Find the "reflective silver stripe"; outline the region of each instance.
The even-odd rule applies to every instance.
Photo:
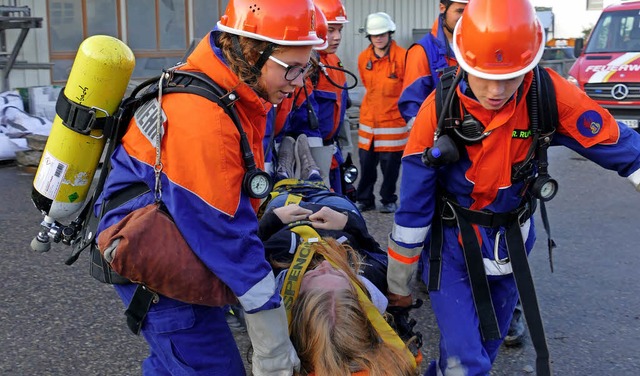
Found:
[[[372,132],[373,134],[373,128],[369,126],[365,125],[361,123],[359,123],[359,130],[363,131],[363,132],[371,134]]]
[[[404,227],[394,223],[392,231],[392,237],[394,241],[399,242],[406,244],[418,244],[423,242],[430,227],[431,226],[420,227],[416,228],[412,227]]]
[[[374,128],[373,131],[374,135],[384,135],[403,134],[408,132],[406,124],[405,126],[396,127],[388,128]]]
[[[388,245],[391,250],[398,254],[407,258],[413,258],[421,254],[423,248],[422,245],[417,246],[408,248],[400,245],[391,237],[388,240]],[[394,258],[393,256],[390,256],[390,260]]]
[[[411,130],[415,121],[415,117],[412,117],[407,123],[407,130]]]
[[[406,145],[408,141],[408,137],[400,140],[386,140],[374,139],[374,147],[385,147],[402,146]]]
[[[256,284],[244,294],[238,297],[238,299],[245,310],[250,311],[258,308],[262,306],[274,295],[276,287],[273,272],[269,272],[261,281]]]
[[[636,190],[640,192],[640,170],[638,170],[636,171],[630,175],[629,175],[628,179],[629,179],[636,189]]]
[[[364,138],[366,137],[359,136],[358,138],[358,142],[361,144],[369,144],[371,142],[370,139]]]

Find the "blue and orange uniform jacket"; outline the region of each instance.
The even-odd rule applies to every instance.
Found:
[[[346,88],[347,84],[345,73],[336,69],[326,69],[325,72],[333,81],[342,87],[337,87],[330,82],[325,75],[321,72],[318,82],[314,91],[314,98],[318,106],[318,113],[319,127],[323,140],[324,145],[331,145],[335,143],[340,130],[344,125],[348,95]],[[342,193],[342,185],[340,167],[344,162],[344,158],[341,149],[337,147],[332,158],[330,176],[330,183],[331,187],[335,192]],[[344,68],[343,64],[336,54],[325,54],[320,51],[320,62],[326,66],[330,66]]]
[[[427,34],[416,43],[409,47],[407,51],[404,84],[403,90],[398,102],[398,107],[404,119],[408,122],[416,116],[420,107],[429,94],[435,89],[440,79],[441,71],[448,66],[453,66],[458,64],[441,25],[443,21],[443,15],[440,15],[433,25],[431,32]]]
[[[461,104],[492,133],[480,142],[465,146],[459,161],[437,169],[427,167],[421,160],[422,151],[433,145],[434,132],[437,127],[435,93],[430,95],[420,109],[402,160],[403,174],[400,193],[400,205],[389,241],[389,272],[404,277],[416,268],[433,219],[438,185],[455,197],[459,204],[468,208],[493,212],[508,212],[520,206],[522,183],[511,183],[511,169],[514,164],[523,161],[532,141],[531,136],[525,137],[529,126],[529,117],[525,97],[533,79],[530,71],[525,77],[523,94],[516,94],[502,109],[495,111],[484,109],[477,100],[464,94],[466,89],[464,80],[457,89]],[[620,176],[628,178],[638,189],[640,185],[640,134],[615,121],[608,111],[600,107],[582,91],[548,68],[555,88],[557,99],[559,123],[551,145],[566,146],[603,167],[617,172]],[[488,260],[494,260],[495,231],[505,231],[479,227],[477,233],[485,261],[485,269],[488,275],[507,274],[491,270]],[[445,227],[443,252],[463,252],[458,240],[458,230],[454,227]],[[535,238],[534,226],[531,219],[522,226],[527,252],[532,249]],[[389,285],[390,292],[408,296],[405,284]],[[507,258],[504,236],[499,239],[499,258]],[[427,257],[428,247],[424,247],[423,257]]]
[[[323,136],[320,125],[319,119],[321,115],[319,106],[315,99],[314,87],[311,77],[305,78],[305,88],[297,88],[291,98],[286,98],[283,102],[287,107],[279,106],[278,113],[278,121],[280,130],[288,135],[296,136],[300,134],[307,134],[308,142],[310,147],[319,147],[323,146]],[[315,130],[311,126],[310,116],[315,116],[318,120],[318,126]],[[313,111],[313,115],[309,113],[309,107]],[[329,126],[325,124],[324,128],[328,130]]]
[[[212,272],[228,285],[248,312],[274,308],[280,305],[280,295],[275,289],[275,280],[269,264],[265,258],[263,245],[257,235],[258,223],[256,215],[258,200],[250,199],[241,189],[245,168],[240,151],[240,136],[234,123],[217,104],[195,94],[177,93],[162,96],[162,108],[167,120],[163,123],[164,133],[162,140],[162,199],[178,228],[193,251]],[[234,104],[254,154],[257,166],[263,167],[263,141],[268,114],[272,107],[230,71],[214,41],[216,30],[208,38],[204,38],[190,56],[186,64],[178,69],[204,72],[226,90],[236,90],[240,99]],[[110,198],[115,192],[137,182],[144,182],[153,190],[155,180],[154,169],[156,155],[155,142],[147,137],[134,117],[112,158],[112,170],[106,182],[101,201],[95,206],[98,211],[102,200]],[[116,223],[131,211],[155,202],[153,193],[148,193],[109,212],[102,219],[98,231]],[[135,288],[134,285],[117,288]]]
[[[325,143],[331,143],[337,135],[340,129],[343,125],[346,111],[346,105],[348,96],[346,88],[347,83],[345,73],[335,69],[326,69],[326,74],[336,83],[342,86],[341,88],[337,87],[330,82],[325,75],[321,72],[316,86],[314,92],[314,98],[318,105],[318,116],[320,132]],[[327,54],[320,52],[320,62],[326,66],[330,66],[344,68],[342,63],[336,54]]]

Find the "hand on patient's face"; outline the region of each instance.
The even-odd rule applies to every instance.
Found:
[[[343,230],[348,220],[348,216],[344,214],[334,210],[328,207],[323,207],[318,211],[309,216],[309,220],[312,222],[312,226],[319,229],[334,230]]]
[[[280,207],[274,209],[274,214],[285,224],[307,219],[312,212],[311,210],[300,207],[298,204],[291,204]]]

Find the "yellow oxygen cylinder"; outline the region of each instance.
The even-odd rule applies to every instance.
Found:
[[[100,119],[114,114],[122,100],[135,65],[135,58],[129,47],[117,38],[103,35],[96,35],[85,39],[79,47],[66,85],[62,93],[66,98],[59,98],[53,125],[33,182],[32,197],[33,204],[45,215],[45,222],[51,223],[70,216],[82,208],[85,201],[105,145],[103,130],[92,125],[99,123]],[[65,112],[61,115],[60,102],[65,103]]]

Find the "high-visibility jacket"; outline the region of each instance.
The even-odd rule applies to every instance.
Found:
[[[437,86],[442,70],[448,66],[457,65],[457,62],[441,25],[442,19],[441,15],[434,23],[431,32],[427,34],[416,43],[410,46],[407,52],[405,70],[405,75],[402,93],[398,102],[399,109],[404,119],[408,121],[415,117],[422,103],[427,97]]]
[[[224,110],[215,103],[195,94],[177,93],[163,95],[161,105],[166,118],[162,143],[162,199],[179,230],[193,251],[207,267],[231,289],[248,313],[280,306],[280,297],[270,265],[265,258],[263,245],[257,235],[258,225],[256,214],[259,201],[250,198],[241,188],[246,169],[242,157],[238,130]],[[203,72],[226,90],[235,90],[240,98],[234,104],[254,155],[256,166],[263,167],[263,152],[262,143],[268,114],[272,106],[260,97],[247,85],[241,82],[225,63],[220,50],[215,45],[216,30],[209,37],[203,39],[180,69]],[[149,139],[135,117],[112,157],[112,170],[105,184],[102,200],[108,200],[117,191],[137,182],[145,182],[153,192],[156,152],[154,139]],[[100,222],[99,231],[116,223],[131,211],[155,202],[153,193],[149,193],[107,213]],[[135,285],[122,285],[119,289],[135,289]]]
[[[358,67],[361,79],[366,91],[361,104],[358,137],[358,148],[369,150],[373,141],[374,152],[392,152],[403,151],[408,138],[408,130],[405,121],[399,112],[397,102],[402,90],[404,74],[406,50],[392,40],[387,55],[380,57],[376,56],[372,45],[361,52],[358,59]]]

